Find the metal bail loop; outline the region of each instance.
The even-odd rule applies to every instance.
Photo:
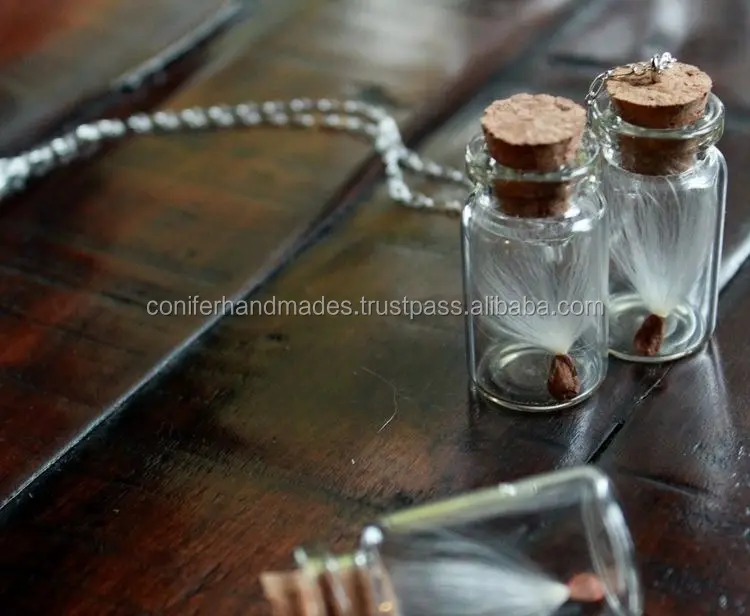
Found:
[[[669,52],[665,52],[660,54],[655,54],[651,59],[651,67],[653,71],[659,73],[672,67],[676,61],[676,60]]]
[[[607,81],[614,73],[614,69],[610,69],[597,75],[592,82],[584,100],[584,101],[589,110],[595,101],[601,93]]]

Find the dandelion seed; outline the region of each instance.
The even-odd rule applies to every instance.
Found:
[[[610,253],[614,269],[630,283],[650,313],[634,336],[633,343],[636,351],[643,355],[653,356],[658,354],[664,338],[667,318],[680,306],[688,302],[691,292],[698,282],[710,256],[716,223],[716,203],[712,178],[702,178],[692,186],[686,179],[674,180],[667,177],[633,179],[633,175],[611,169],[604,183],[610,221],[611,243]]]
[[[594,305],[599,295],[596,281],[592,276],[591,260],[599,252],[594,245],[595,237],[578,237],[553,245],[514,246],[501,252],[491,244],[481,247],[482,251],[492,251],[487,254],[478,254],[475,261],[478,265],[473,276],[474,295],[480,297],[500,297],[510,302],[529,303],[533,306],[560,306],[574,299],[583,305]],[[571,349],[589,327],[595,325],[596,315],[586,311],[534,310],[510,312],[499,315],[484,315],[478,322],[479,327],[511,338],[521,343],[545,350],[552,355],[548,385],[551,396],[561,400],[573,398],[579,393],[580,384],[573,359],[570,355]]]
[[[569,586],[552,578],[524,556],[508,546],[490,548],[477,542],[452,534],[447,534],[443,539],[426,541],[422,546],[410,543],[407,557],[395,557],[389,563],[389,572],[397,591],[403,614],[429,613],[435,616],[483,616],[489,614],[508,616],[553,616],[571,597]]]

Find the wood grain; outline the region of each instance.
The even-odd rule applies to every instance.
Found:
[[[680,604],[687,610],[688,600],[679,589],[689,587],[700,604],[695,613],[720,613],[719,604],[726,604],[728,613],[742,614],[748,609],[750,525],[750,422],[746,410],[750,392],[744,340],[744,315],[750,302],[750,270],[744,268],[722,296],[719,326],[713,343],[703,353],[672,368],[652,395],[636,408],[631,420],[601,460],[604,468],[625,478],[634,518],[638,521],[643,506],[653,512],[648,517],[649,529],[641,534],[639,548],[651,581],[650,595],[654,605],[675,603],[673,610]]]
[[[289,258],[332,215],[347,206],[341,199],[365,169],[374,178],[379,170],[367,145],[347,137],[313,132],[302,137],[298,132],[267,129],[145,138],[124,145],[117,152],[57,174],[26,195],[4,206],[0,250],[0,284],[12,290],[0,305],[8,314],[2,381],[10,393],[20,386],[41,393],[45,404],[29,434],[38,462],[28,462],[21,453],[10,457],[2,485],[6,499],[33,476],[28,470],[53,459],[79,436],[116,409],[218,315],[189,314],[162,318],[149,316],[148,310],[160,302],[196,297],[215,302],[249,292]],[[300,23],[326,23],[318,17],[329,5],[298,12],[288,18],[288,27],[248,41],[243,53],[214,58],[216,68],[206,70],[206,77],[169,102],[178,108],[221,101],[284,99],[296,96],[341,96],[351,89],[353,81],[334,64],[312,65],[306,49],[294,54],[260,53]],[[414,140],[459,101],[472,84],[508,61],[513,49],[467,49],[464,62],[483,61],[463,73],[451,67],[420,82],[421,96],[431,87],[440,104],[403,103],[398,112],[407,139]],[[416,81],[406,72],[388,85],[395,100],[410,101]],[[524,25],[529,32],[557,14],[543,12],[539,3],[537,12],[527,11],[516,25],[519,37]],[[377,72],[368,56],[357,73],[365,79]],[[309,37],[311,51],[328,39]],[[455,37],[464,36],[465,24],[457,19]],[[411,70],[421,76],[419,63]]]
[[[46,0],[27,2],[12,0],[0,5],[0,154],[12,153],[30,145],[42,135],[56,128],[65,118],[85,116],[83,105],[92,105],[98,98],[110,95],[112,90],[143,79],[143,74],[156,71],[196,45],[238,13],[239,5],[229,0],[161,0],[144,5],[138,3],[97,0],[50,2]]]
[[[225,317],[197,342],[189,337],[206,323],[206,317],[147,317],[147,302],[249,293],[249,301],[350,301],[355,310],[372,301],[460,299],[460,251],[457,221],[398,208],[387,197],[367,146],[331,135],[307,136],[264,130],[253,134],[201,135],[135,141],[101,159],[51,179],[6,210],[0,232],[0,293],[6,348],[1,352],[5,448],[0,464],[19,478],[108,411],[108,418],[63,460],[4,508],[0,528],[0,601],[10,615],[265,614],[256,576],[263,570],[287,565],[294,545],[318,541],[345,550],[362,523],[381,513],[449,494],[560,467],[594,461],[613,475],[634,532],[646,585],[649,616],[743,614],[747,607],[747,426],[743,329],[750,279],[743,269],[723,294],[717,344],[691,361],[650,369],[614,362],[600,394],[579,409],[552,417],[514,416],[480,405],[467,392],[462,318],[421,315],[295,316],[278,310],[273,314]],[[455,164],[467,139],[478,131],[479,112],[489,100],[523,90],[580,95],[584,76],[573,64],[556,65],[546,38],[573,5],[515,2],[414,3],[405,11],[424,27],[418,49],[409,49],[413,31],[401,24],[403,3],[352,1],[321,5],[291,17],[286,25],[175,97],[170,106],[249,98],[347,94],[392,103],[411,142],[432,158]],[[733,110],[724,147],[733,170],[744,160],[742,123]],[[740,176],[731,195],[730,224],[742,226],[746,187]],[[450,107],[483,81],[483,89],[455,115]],[[166,366],[157,362],[186,339],[191,343]],[[126,392],[153,365],[146,387]],[[32,422],[19,409],[35,408]],[[445,62],[461,54],[461,66]]]

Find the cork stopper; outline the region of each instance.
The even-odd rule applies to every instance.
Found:
[[[693,124],[704,114],[712,85],[712,79],[697,67],[682,63],[676,63],[659,73],[650,70],[638,75],[632,74],[629,68],[619,67],[607,81],[606,88],[616,111],[625,122],[645,128],[656,129],[679,129]],[[623,167],[633,172],[645,175],[666,175],[680,173],[691,167],[697,150],[696,140],[675,140],[634,137],[622,135],[620,139],[621,163]]]
[[[583,107],[568,99],[544,94],[533,95],[524,93],[496,101],[486,108],[481,123],[489,153],[498,164],[515,170],[542,173],[554,172],[573,162],[579,149],[586,122],[586,113]],[[502,208],[507,214],[523,217],[549,217],[561,215],[567,210],[571,187],[566,183],[549,183],[497,180],[494,187]]]
[[[376,607],[369,572],[365,569],[352,565],[342,567],[334,572],[328,571],[312,573],[303,569],[284,572],[269,572],[261,574],[261,585],[272,610],[273,616],[376,616]]]
[[[293,572],[277,572],[265,573],[261,575],[261,583],[264,594],[270,604],[273,616],[323,616],[325,612],[325,603],[320,587],[299,571]]]

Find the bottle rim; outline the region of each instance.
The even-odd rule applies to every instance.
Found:
[[[591,485],[595,495],[590,503],[590,507],[584,509],[584,521],[591,555],[595,570],[603,582],[607,603],[617,616],[640,616],[643,610],[641,585],[635,557],[635,548],[623,512],[613,491],[611,483],[607,476],[596,469],[590,475]],[[612,553],[612,557],[623,574],[624,589],[612,588],[607,580],[607,563],[602,554],[607,548],[591,529],[594,525],[592,518],[600,520]]]
[[[467,174],[474,188],[474,199],[469,199],[463,216],[471,215],[474,205],[483,211],[488,224],[540,233],[539,239],[552,235],[546,239],[553,239],[563,231],[562,227],[584,226],[577,230],[586,230],[589,224],[595,224],[605,216],[606,204],[597,194],[598,179],[597,170],[600,151],[600,145],[593,131],[587,126],[573,164],[561,167],[554,172],[542,173],[516,170],[499,164],[490,156],[483,133],[477,135],[467,144],[465,158]],[[509,214],[493,204],[493,183],[497,181],[532,183],[567,184],[578,194],[588,193],[591,198],[586,209],[572,208],[561,215],[546,217],[520,217]]]
[[[597,163],[600,147],[595,133],[587,126],[581,139],[581,143],[572,164],[560,167],[557,171],[543,173],[513,169],[499,164],[489,154],[484,134],[478,134],[469,141],[465,151],[465,163],[468,176],[474,184],[489,183],[495,180],[549,183],[561,183],[572,182],[589,176],[593,171]]]
[[[611,99],[604,88],[602,93],[592,101],[589,108],[590,114],[590,122],[594,133],[604,137],[612,135],[661,140],[683,141],[692,140],[705,140],[705,146],[713,145],[723,136],[725,110],[723,102],[713,93],[709,93],[705,110],[702,116],[692,124],[682,127],[666,129],[646,128],[629,123],[623,120],[616,111]]]

